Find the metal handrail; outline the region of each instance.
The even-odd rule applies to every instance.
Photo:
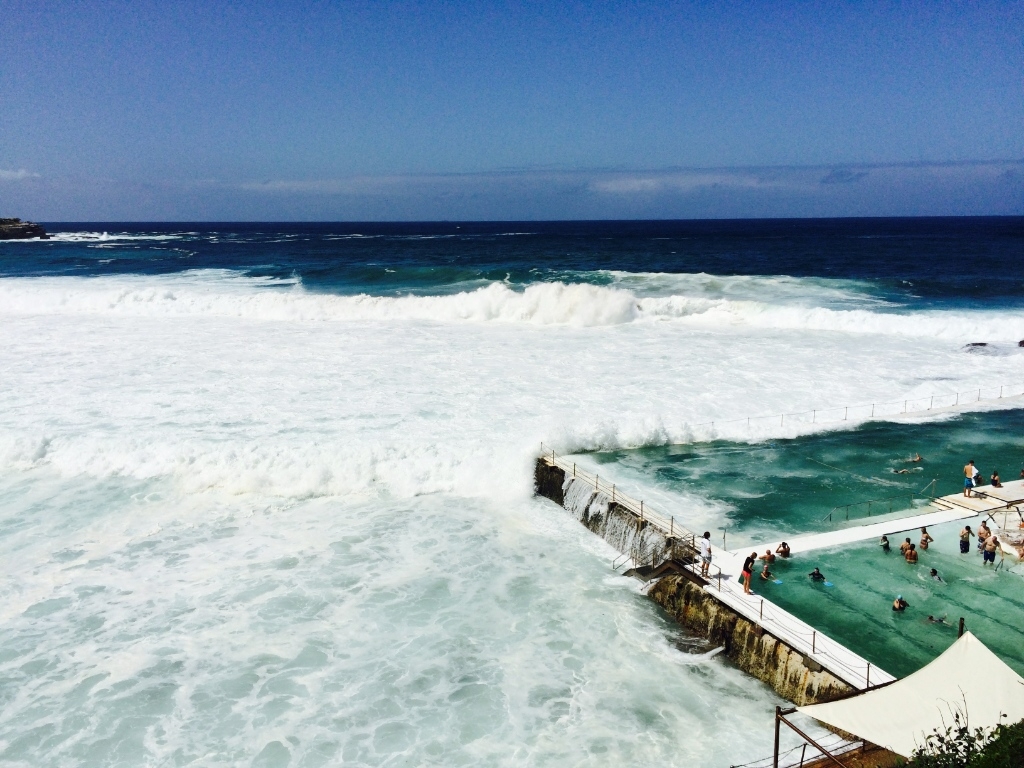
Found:
[[[893,501],[907,499],[906,493],[877,499],[867,500],[834,507],[820,522],[831,522],[836,513],[841,510],[845,511],[845,520],[850,521],[850,508],[867,505],[867,517],[871,516],[871,504],[889,503],[887,512],[881,514],[887,514],[893,511],[892,505]],[[927,485],[919,492],[914,492],[909,495],[911,508],[915,499],[919,498],[933,501],[935,496],[924,493],[930,486],[934,492],[934,487],[937,482],[937,477]]]
[[[616,485],[601,479],[598,475],[590,473],[582,469],[575,463],[558,456],[554,450],[541,443],[542,457],[545,461],[566,471],[575,479],[579,479],[594,487],[595,491],[606,495],[610,501],[634,514],[642,524],[651,525],[659,529],[670,538],[695,540],[695,533],[675,523],[674,516],[666,514],[652,507],[644,501],[635,499],[617,489]]]

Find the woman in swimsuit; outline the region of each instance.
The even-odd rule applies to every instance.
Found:
[[[744,585],[744,594],[752,594],[750,587],[750,583],[752,575],[752,568],[757,559],[757,551],[751,553],[751,555],[745,559],[743,566],[742,574]]]

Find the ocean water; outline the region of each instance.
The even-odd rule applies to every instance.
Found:
[[[609,566],[614,553],[556,506],[532,497],[532,462],[542,440],[565,452],[655,447],[701,440],[703,422],[1024,382],[1022,219],[793,222],[351,225],[48,224],[53,241],[0,243],[0,552],[6,565],[0,604],[0,758],[11,765],[730,765],[770,754],[775,695],[684,634]],[[740,443],[793,438],[831,427],[764,422],[727,437]],[[693,503],[687,525],[714,526],[730,514],[722,505]]]

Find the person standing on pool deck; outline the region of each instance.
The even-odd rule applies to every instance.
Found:
[[[970,547],[970,538],[975,535],[968,524],[962,530],[959,535],[960,541],[960,550],[961,554],[968,554]]]
[[[712,551],[710,543],[710,531],[705,531],[703,535],[699,540],[701,563],[701,577],[708,578],[709,567],[712,561]]]
[[[750,583],[752,575],[752,568],[757,559],[757,551],[751,553],[751,555],[746,558],[743,565],[742,576],[744,584],[744,594],[752,594],[750,588]]]
[[[921,533],[920,546],[922,550],[927,550],[930,543],[934,541],[934,538],[930,536],[928,532],[926,527],[922,526],[921,529]]]
[[[964,482],[964,496],[969,498],[972,494],[972,490],[974,486],[973,478],[976,471],[974,459],[971,459],[964,468],[965,479]]]

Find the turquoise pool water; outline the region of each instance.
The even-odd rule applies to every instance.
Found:
[[[912,496],[935,480],[935,495],[945,495],[962,490],[962,466],[973,457],[986,477],[998,469],[1003,480],[1018,479],[1024,462],[1024,409],[962,414],[941,420],[904,423],[870,423],[851,430],[827,432],[799,438],[748,444],[723,441],[588,454],[610,476],[629,476],[656,493],[674,494],[718,503],[721,510],[715,522],[718,538],[726,528],[728,549],[747,543],[842,527],[848,511],[851,525],[866,521],[868,500],[883,500],[870,508],[872,517],[912,506]],[[923,460],[915,464],[906,460],[919,452]],[[856,504],[847,511],[842,506]]]
[[[929,663],[956,639],[958,619],[963,616],[967,627],[1016,671],[1024,675],[1024,645],[1020,629],[1024,613],[1024,578],[1003,568],[983,567],[976,551],[960,556],[956,536],[960,524],[950,524],[931,531],[937,540],[915,566],[906,563],[896,550],[886,556],[874,540],[838,550],[807,553],[773,565],[773,572],[782,585],[758,580],[753,589],[894,675],[902,677]],[[806,575],[817,565],[832,587],[814,582]],[[900,593],[910,605],[902,614],[891,610],[892,601]],[[944,581],[938,582],[929,576],[934,567]],[[945,624],[928,622],[928,616],[947,619]]]
[[[866,504],[849,508],[850,522],[842,505],[893,497],[893,515],[912,506],[912,494],[935,480],[935,496],[956,493],[961,489],[961,467],[972,457],[987,476],[996,468],[1004,479],[1018,478],[1024,453],[1024,409],[961,414],[941,421],[909,423],[872,423],[850,430],[756,444],[720,442],[603,453],[590,456],[610,476],[618,473],[648,483],[654,492],[684,498],[702,497],[719,506],[716,539],[727,529],[729,549],[867,521]],[[874,539],[838,549],[803,554],[774,566],[782,585],[755,580],[754,589],[894,675],[905,676],[926,664],[955,641],[958,619],[963,615],[967,627],[1017,671],[1024,674],[1024,643],[1019,629],[1024,618],[1024,580],[1021,566],[984,569],[976,552],[960,556],[957,535],[963,523],[953,523],[929,529],[936,541],[915,566],[907,564],[896,551],[886,556]],[[833,586],[812,583],[806,573],[819,566]],[[893,613],[890,605],[898,593],[911,603],[906,613]],[[890,537],[895,547],[908,535],[916,544],[921,536],[917,530]],[[872,518],[888,513],[889,503],[873,504]],[[946,617],[947,624],[928,623],[927,616]],[[944,579],[940,584],[929,577],[933,566]],[[919,452],[922,462],[906,461]]]

